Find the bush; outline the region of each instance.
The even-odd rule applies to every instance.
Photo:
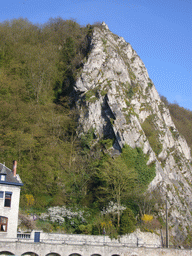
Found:
[[[92,233],[92,225],[91,224],[85,225],[81,224],[79,227],[80,232],[84,234],[88,234],[91,235]]]
[[[141,227],[141,231],[152,232],[156,231],[154,230],[160,230],[158,229],[162,228],[162,226],[158,219],[154,219],[148,220],[145,219],[142,224]],[[154,217],[150,215],[146,215],[148,216],[147,219],[149,216]]]
[[[151,116],[148,116],[142,125],[141,124],[143,131],[144,131],[147,138],[149,142],[151,147],[157,156],[162,150],[162,145],[159,140],[159,133],[157,129],[156,128],[154,121],[155,117],[154,115],[149,115]]]
[[[130,233],[134,231],[135,231],[136,227],[136,220],[132,211],[130,208],[127,208],[123,213],[121,218],[120,227],[120,234],[125,234]]]
[[[19,214],[19,220],[20,222],[19,227],[23,229],[31,230],[31,231],[35,228],[35,224],[30,218],[23,214]]]
[[[147,165],[148,157],[145,155],[144,154],[141,148],[134,148],[134,149],[127,145],[125,145],[122,151],[121,157],[122,157],[124,161],[128,168],[134,168],[137,174],[137,178],[139,186],[139,190],[143,192],[148,186],[155,176],[156,173],[155,164]]]
[[[50,233],[48,232],[53,232],[54,231],[54,227],[53,224],[49,223],[51,222],[38,220],[36,224],[37,228],[43,230],[45,232]]]
[[[144,214],[141,219],[145,222],[151,222],[153,220],[153,216],[151,215]]]
[[[81,145],[83,149],[90,149],[91,147],[92,142],[95,137],[95,129],[91,128],[87,133],[82,135],[81,138]]]

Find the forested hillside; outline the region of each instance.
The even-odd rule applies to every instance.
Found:
[[[121,154],[111,157],[110,149],[114,143],[113,138],[103,136],[102,139],[95,136],[95,131],[92,129],[78,137],[76,132],[79,114],[79,110],[75,108],[74,97],[78,96],[73,89],[77,78],[90,53],[90,38],[96,25],[83,27],[74,21],[59,18],[50,20],[44,25],[35,25],[24,19],[19,19],[0,23],[0,99],[1,103],[0,120],[0,142],[1,158],[0,162],[12,169],[12,160],[18,160],[18,172],[24,184],[21,194],[21,209],[30,212],[45,211],[48,207],[61,206],[66,210],[65,223],[55,219],[54,227],[46,222],[46,231],[57,230],[58,224],[67,232],[98,234],[105,228],[107,233],[113,236],[133,231],[138,223],[142,229],[148,230],[159,228],[164,224],[158,213],[157,204],[161,204],[161,198],[155,191],[150,193],[150,197],[145,194],[148,186],[155,176],[155,161],[148,165],[149,155],[145,155],[141,148],[132,148],[125,144]],[[175,108],[164,99],[169,108],[173,119],[178,129],[186,138],[191,147],[192,142],[190,138],[191,112],[180,108]],[[87,91],[85,97],[91,102],[97,99],[97,91]],[[133,95],[132,86],[127,95],[127,103]],[[84,215],[79,215],[74,213],[75,209],[82,210]],[[130,76],[135,81],[135,74],[129,70]],[[128,122],[131,114],[136,115],[133,109],[127,117]],[[112,126],[114,121],[112,117],[110,121]],[[106,46],[106,42],[103,38],[103,45]],[[72,222],[66,219],[75,218]],[[132,82],[133,88],[138,88]],[[55,214],[61,210],[55,209]],[[106,81],[110,87],[110,80]],[[149,89],[153,85],[149,83]]]
[[[72,154],[76,150],[75,129],[75,113],[69,109],[69,101],[68,96],[75,77],[76,71],[80,66],[81,61],[86,54],[87,48],[87,35],[89,30],[86,28],[82,28],[76,23],[72,21],[65,21],[61,19],[51,20],[46,24],[41,27],[31,24],[28,20],[20,19],[0,24],[0,73],[1,123],[0,127],[1,145],[1,162],[5,162],[7,166],[11,166],[12,160],[17,158],[18,162],[18,171],[25,185],[23,189],[22,193],[31,193],[35,196],[37,206],[47,205],[48,201],[52,201],[56,204],[61,204],[67,199],[62,196],[57,199],[53,197],[61,195],[59,191],[63,185],[58,186],[55,184],[61,184],[66,178],[63,172],[71,169]]]
[[[162,100],[169,109],[172,119],[178,130],[185,138],[187,142],[191,149],[192,149],[192,111],[189,110],[179,106],[177,103],[169,103],[165,96],[161,96],[161,98]]]

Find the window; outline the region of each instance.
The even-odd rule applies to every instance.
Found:
[[[7,207],[11,207],[11,200],[12,192],[5,192],[5,199],[4,206]]]
[[[8,218],[1,216],[0,217],[0,232],[7,232],[7,230]]]
[[[4,194],[4,192],[2,191],[0,191],[0,199],[3,198]]]
[[[0,180],[3,181],[5,181],[5,175],[3,174],[0,175]]]

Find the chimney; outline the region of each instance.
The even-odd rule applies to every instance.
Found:
[[[12,173],[13,171],[13,176],[16,177],[16,174],[17,162],[15,159],[13,162],[13,169]]]

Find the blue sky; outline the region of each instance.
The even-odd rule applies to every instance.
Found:
[[[143,61],[148,71],[150,77],[154,83],[158,92],[167,98],[169,102],[176,102],[180,105],[188,109],[192,110],[192,4],[191,0],[6,0],[1,2],[0,15],[0,22],[21,17],[26,18],[32,22],[41,24],[46,22],[49,18],[60,17],[64,19],[74,19],[82,25],[91,24],[104,21],[112,32],[122,37],[131,44]]]

